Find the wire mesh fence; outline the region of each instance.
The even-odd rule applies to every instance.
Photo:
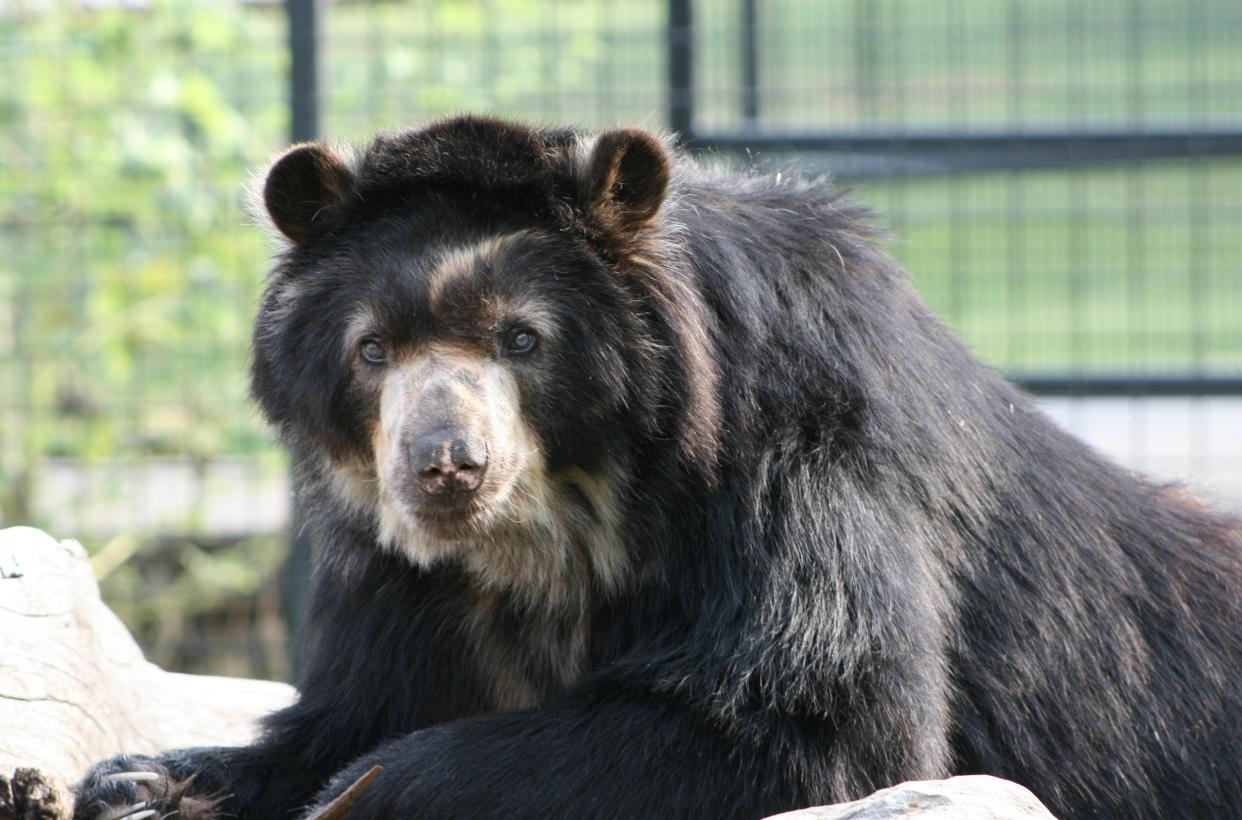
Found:
[[[0,524],[34,523],[87,543],[111,599],[157,661],[179,668],[277,676],[287,674],[279,572],[290,520],[288,465],[245,398],[249,323],[271,248],[242,212],[245,181],[296,132],[349,141],[453,111],[486,111],[540,123],[678,128],[707,161],[759,166],[775,173],[834,173],[894,231],[888,248],[906,264],[927,299],[989,362],[1061,397],[1046,401],[1053,415],[1135,468],[1195,481],[1226,500],[1242,498],[1242,76],[1242,8],[1234,1],[1074,0],[421,0],[406,2],[27,1],[0,7],[0,493]],[[317,16],[309,38],[290,37],[297,10]],[[306,61],[318,64],[293,97],[289,72]]]

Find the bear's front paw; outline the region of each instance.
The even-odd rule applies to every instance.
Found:
[[[166,768],[154,759],[140,756],[119,756],[95,765],[73,789],[75,796],[74,820],[144,820],[172,815],[180,820],[216,820],[218,799],[187,794],[193,783],[193,776],[180,781],[175,780]]]

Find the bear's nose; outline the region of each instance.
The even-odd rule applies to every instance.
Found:
[[[416,485],[421,492],[434,496],[456,493],[472,493],[480,487],[488,462],[486,442],[459,434],[448,434],[437,432],[416,437],[409,445],[410,466],[416,475]]]

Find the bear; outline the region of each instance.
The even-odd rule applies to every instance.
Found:
[[[262,207],[284,243],[267,283],[253,333],[252,394],[298,464],[303,528],[315,541],[315,577],[298,702],[270,716],[254,745],[125,756],[98,763],[77,786],[76,817],[311,817],[352,788],[348,818],[633,817],[756,818],[795,808],[851,800],[901,781],[983,773],[1020,782],[1061,818],[1221,817],[1242,806],[1242,527],[1237,519],[1110,462],[1056,426],[946,329],[879,245],[869,215],[822,181],[710,168],[653,133],[626,127],[595,133],[465,115],[378,137],[359,150],[302,143],[276,160],[263,181]]]

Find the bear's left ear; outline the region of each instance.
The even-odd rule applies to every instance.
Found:
[[[604,232],[624,238],[628,238],[647,225],[663,203],[669,182],[670,164],[668,155],[660,141],[647,132],[636,129],[619,129],[600,134],[587,163],[584,190],[585,205],[597,224]]]

